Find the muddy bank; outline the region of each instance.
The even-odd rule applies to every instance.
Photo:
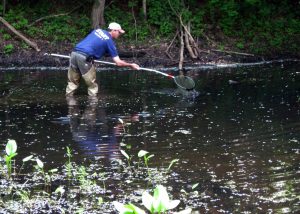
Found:
[[[41,50],[40,53],[30,48],[25,49],[17,48],[10,54],[0,53],[0,67],[23,66],[68,66],[68,60],[66,59],[46,56],[45,53],[56,53],[65,55],[69,55],[73,48],[73,44],[67,42],[57,43],[53,44],[47,41],[39,41],[38,44]],[[168,46],[167,42],[161,42],[159,43],[155,43],[144,45],[135,45],[117,44],[120,57],[130,62],[135,62],[144,67],[159,67],[178,66],[178,54],[179,50],[175,47],[166,54]],[[211,63],[216,64],[223,63],[227,64],[234,63],[241,63],[258,62],[266,60],[281,59],[285,59],[289,58],[300,59],[299,57],[286,54],[275,54],[271,56],[262,56],[249,54],[237,53],[229,51],[217,51],[212,47],[206,47],[206,48],[198,59],[194,60],[188,57],[187,52],[185,57],[184,66],[196,64],[202,64]],[[104,61],[111,61],[110,57],[108,56],[100,59]]]

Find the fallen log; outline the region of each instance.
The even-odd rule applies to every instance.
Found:
[[[31,41],[27,38],[21,33],[18,31],[11,25],[2,17],[0,17],[0,21],[10,30],[20,38],[24,41],[30,46],[36,50],[36,51],[40,51],[40,50],[37,44],[36,43]]]
[[[231,51],[221,50],[211,49],[211,51],[224,53],[233,54],[239,55],[250,56],[256,56],[253,54],[246,53]]]

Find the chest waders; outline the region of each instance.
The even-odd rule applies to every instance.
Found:
[[[80,79],[82,77],[88,87],[88,95],[90,96],[94,96],[98,94],[98,85],[96,82],[96,71],[92,61],[87,62],[87,56],[83,55],[82,53],[72,52],[71,54],[70,61],[70,65],[68,71],[68,84],[66,88],[66,95],[73,95],[76,89],[79,87]]]

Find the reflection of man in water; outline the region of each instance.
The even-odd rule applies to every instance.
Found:
[[[83,152],[89,156],[94,155],[111,159],[112,158],[119,158],[119,148],[115,134],[113,129],[111,129],[107,124],[107,120],[104,106],[99,108],[98,103],[98,97],[89,97],[86,104],[82,114],[78,102],[74,96],[68,96],[66,98],[68,106],[68,111],[70,119],[70,127],[72,134],[73,140],[78,143]]]

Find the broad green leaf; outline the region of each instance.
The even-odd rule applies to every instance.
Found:
[[[100,197],[98,199],[98,205],[101,205],[103,203],[103,199],[104,198]]]
[[[153,206],[156,212],[163,212],[167,210],[167,207],[169,203],[169,197],[167,191],[165,187],[161,185],[159,185],[155,188],[154,193],[154,201]]]
[[[158,197],[160,200],[161,198],[165,205],[166,204],[169,202],[169,197],[167,191],[165,187],[161,185],[159,185],[155,188],[158,190]]]
[[[32,159],[33,157],[33,155],[29,155],[31,156],[28,156],[22,159],[24,160],[21,161],[26,162]]]
[[[168,210],[173,209],[178,206],[178,205],[180,202],[180,200],[173,200],[171,201],[170,201],[167,207]]]
[[[48,171],[51,173],[54,173],[58,171],[59,170],[55,168]]]
[[[124,121],[120,118],[118,118],[119,122],[122,122],[120,123],[124,124]]]
[[[123,155],[128,159],[130,159],[129,155],[123,150],[120,150]]]
[[[125,206],[132,210],[134,214],[145,214],[145,211],[134,205],[135,204],[129,203],[131,204],[125,205]]]
[[[36,160],[38,167],[42,169],[44,165],[43,163],[40,159],[36,158]]]
[[[131,211],[131,209],[126,207],[126,206],[119,202],[115,201],[113,202],[114,206],[120,214],[127,214],[134,213],[132,209]]]
[[[192,186],[192,190],[196,188],[199,184],[200,183],[197,183]]]
[[[67,153],[68,157],[72,157],[71,152],[72,152],[70,148],[70,147],[67,146],[66,149],[67,147]]]
[[[153,157],[154,157],[154,154],[152,154],[147,157],[148,160]]]
[[[153,196],[151,196],[148,192],[144,191],[146,192],[143,192],[142,197],[142,202],[145,207],[151,212],[152,212],[153,208],[153,204],[154,200]]]
[[[174,163],[179,161],[179,159],[174,159],[174,161],[173,159],[169,165],[168,170],[170,170],[170,169]]]
[[[8,140],[8,142],[5,149],[6,150],[6,154],[9,156],[13,155],[12,154],[16,153],[17,149],[17,145],[15,140]]]
[[[139,159],[140,158],[144,156],[149,153],[150,152],[148,152],[144,150],[140,150],[138,154]]]
[[[55,193],[60,193],[61,195],[64,194],[65,190],[63,187],[64,186],[59,186],[55,191]]]

